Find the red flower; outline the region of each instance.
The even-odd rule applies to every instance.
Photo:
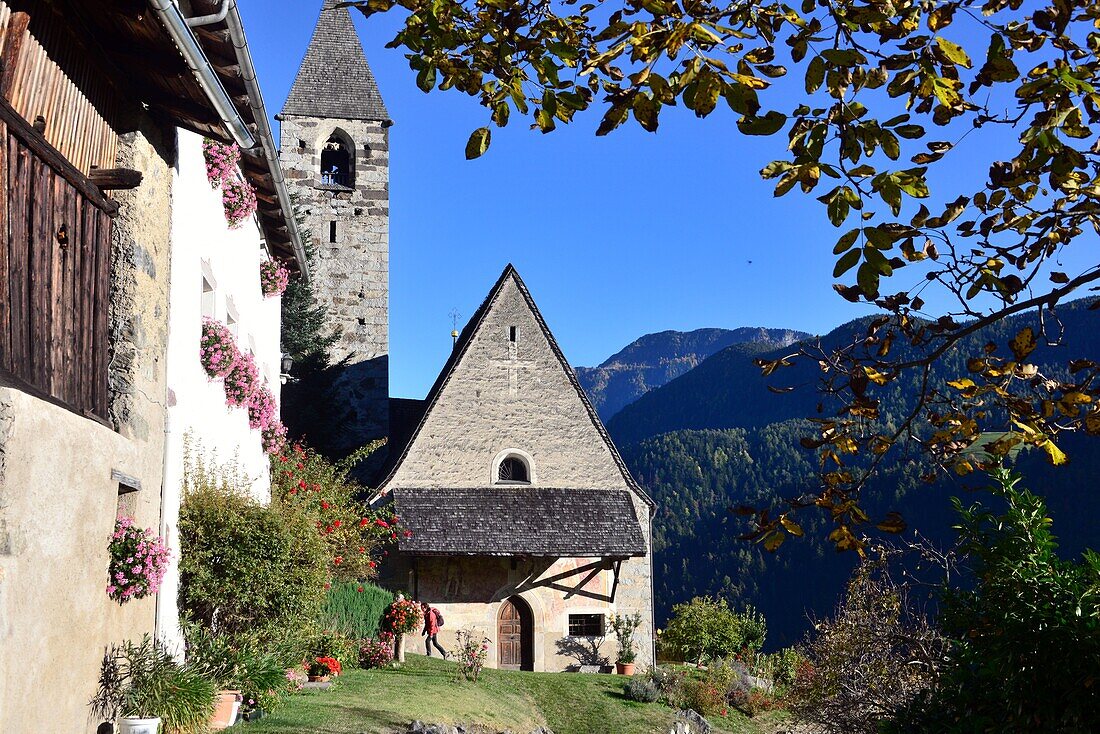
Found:
[[[358,552],[362,554],[366,552],[366,551],[365,547],[361,546],[358,547]]]
[[[376,568],[377,564],[376,562],[372,560],[372,561],[369,562],[369,567],[373,569],[374,568]]]
[[[395,532],[391,533],[391,539],[397,539],[397,534],[398,533]]]
[[[375,524],[383,528],[388,528],[389,524],[385,521],[379,518],[375,520]]]
[[[299,480],[298,484],[299,488],[305,489],[307,485],[306,484],[303,480]]]
[[[363,586],[359,586],[358,588],[357,586],[357,592],[362,593],[364,592],[364,588]]]
[[[284,455],[279,455],[278,459],[280,460],[278,461],[285,463],[288,461],[288,457]]]
[[[409,538],[413,535],[412,531],[408,530],[403,531],[404,538]]]
[[[328,591],[331,587],[331,583],[327,582],[324,585],[324,589]]]
[[[334,563],[335,565],[339,565],[341,564],[343,560],[342,556],[336,556],[334,559]]]
[[[289,490],[289,494],[293,495],[296,494],[297,490],[296,488],[293,488]]]
[[[330,505],[327,501],[322,501],[321,504],[322,509],[326,509],[325,510],[329,509]]]
[[[339,520],[335,520],[333,524],[334,529],[340,527],[342,523],[343,522]]]
[[[367,518],[362,518],[359,523],[360,527],[364,527],[368,525],[369,523]]]
[[[304,467],[304,464],[300,462],[299,461],[296,465],[296,468],[301,469],[305,468]]]
[[[319,483],[315,483],[314,485],[313,483],[313,490],[316,491],[320,491],[321,487]]]

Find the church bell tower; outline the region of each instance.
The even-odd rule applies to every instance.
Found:
[[[338,0],[324,0],[320,17],[290,93],[278,118],[281,123],[280,157],[289,189],[304,214],[304,224],[316,255],[313,274],[314,294],[328,309],[326,328],[340,335],[332,350],[333,364],[341,365],[335,388],[340,412],[348,412],[341,449],[353,447],[388,434],[388,129],[392,123],[346,7],[337,7]]]

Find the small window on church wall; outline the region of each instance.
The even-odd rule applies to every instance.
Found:
[[[604,615],[600,614],[570,614],[568,617],[568,630],[569,636],[576,637],[603,637],[605,633]]]
[[[334,133],[324,145],[321,152],[321,183],[327,185],[352,186],[353,182],[351,152],[347,143]]]
[[[498,468],[498,481],[503,482],[529,483],[529,473],[527,465],[520,457],[510,456],[502,460]]]
[[[329,224],[329,242],[333,243],[337,242],[337,222],[332,220]]]
[[[517,341],[518,332],[518,328],[515,326],[511,326],[509,330],[509,341],[513,343]]]

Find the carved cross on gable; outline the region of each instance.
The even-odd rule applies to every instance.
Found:
[[[520,371],[525,369],[529,370],[535,368],[535,362],[519,360],[517,345],[515,342],[509,342],[508,346],[509,356],[508,360],[491,360],[490,364],[494,367],[507,369],[508,373],[509,391],[509,397],[517,397],[519,393],[519,379]]]

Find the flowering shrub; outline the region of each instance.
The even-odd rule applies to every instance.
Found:
[[[394,656],[394,637],[391,633],[379,633],[378,639],[366,639],[360,648],[359,659],[360,667],[366,669],[380,668],[390,665]]]
[[[484,666],[488,654],[489,640],[483,636],[477,636],[472,632],[465,630],[461,630],[457,632],[458,642],[455,657],[459,664],[461,672],[466,679],[475,682]]]
[[[235,144],[225,144],[206,138],[203,142],[203,150],[208,180],[212,187],[217,187],[227,181],[232,180],[236,177],[237,168],[240,158],[240,149]]]
[[[262,446],[265,452],[270,455],[276,455],[283,451],[286,447],[286,438],[287,430],[280,420],[275,420],[273,424],[261,431],[261,436]]]
[[[329,675],[338,676],[342,671],[342,667],[339,661],[334,657],[318,657],[308,664],[308,674],[311,676],[324,676]]]
[[[393,634],[406,634],[414,632],[424,624],[423,611],[419,603],[408,599],[400,599],[393,602],[384,612],[382,620],[382,629]]]
[[[247,352],[239,352],[224,380],[224,386],[227,404],[232,407],[242,407],[249,406],[252,395],[260,388],[259,373],[252,355]],[[251,424],[251,410],[250,412],[250,426]]]
[[[108,596],[121,604],[131,599],[140,599],[157,592],[170,561],[170,552],[161,537],[152,535],[150,530],[141,530],[135,526],[133,518],[122,516],[117,519],[109,546],[110,562],[108,572],[109,583],[106,589]]]
[[[212,318],[203,317],[199,357],[204,370],[211,379],[225,377],[233,368],[238,352],[233,336],[226,325]]]
[[[255,190],[249,183],[236,179],[232,179],[222,183],[222,201],[227,221],[231,229],[237,229],[255,212],[257,205]]]
[[[336,581],[369,579],[375,577],[380,547],[410,533],[399,525],[399,518],[391,513],[393,509],[371,510],[355,498],[363,494],[363,488],[348,478],[349,470],[371,446],[337,464],[312,450],[295,445],[278,453],[272,459],[273,494],[282,504],[302,512],[311,519],[330,551],[330,576]]]
[[[307,675],[297,668],[291,668],[286,670],[287,688],[290,692],[296,692],[302,689],[307,679]]]
[[[265,430],[278,422],[278,411],[275,399],[268,386],[265,384],[260,386],[248,397],[247,406],[250,427],[254,429]]]
[[[260,267],[261,290],[265,297],[272,297],[280,295],[284,292],[289,282],[289,272],[285,267],[275,260],[265,260]]]

